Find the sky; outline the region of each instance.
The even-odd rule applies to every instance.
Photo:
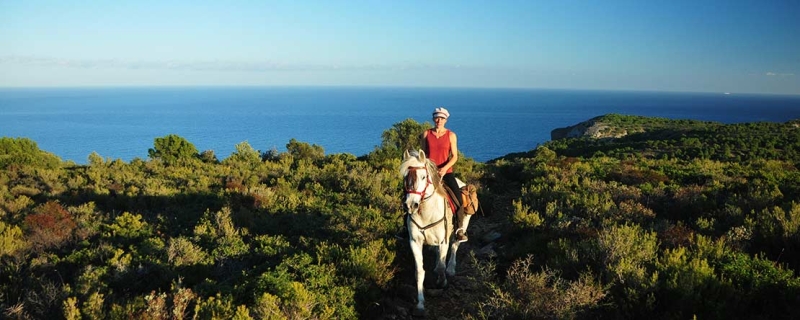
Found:
[[[800,94],[800,0],[618,1],[614,0],[494,1],[254,1],[0,1],[0,87],[167,86],[376,86],[521,88]]]

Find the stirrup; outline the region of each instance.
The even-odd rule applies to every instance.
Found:
[[[459,242],[464,242],[468,241],[468,237],[466,235],[466,231],[460,228],[456,232],[456,241]]]

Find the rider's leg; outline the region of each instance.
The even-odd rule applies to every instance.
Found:
[[[468,239],[466,235],[466,228],[464,228],[463,219],[464,215],[463,211],[463,207],[461,203],[461,191],[453,173],[446,173],[442,178],[444,183],[453,191],[454,197],[453,201],[456,208],[456,216],[458,219],[458,226],[456,234],[456,239],[460,242],[467,241]]]
[[[451,190],[456,197],[452,199],[456,208],[456,212],[461,208],[460,189],[453,173],[447,173],[442,177],[443,181]]]

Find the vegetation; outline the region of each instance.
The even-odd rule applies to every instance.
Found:
[[[414,299],[401,291],[413,266],[408,248],[393,238],[401,226],[401,181],[396,170],[403,149],[419,148],[417,136],[428,125],[405,120],[384,131],[382,144],[368,155],[326,154],[321,146],[290,140],[286,152],[258,151],[246,142],[239,143],[232,154],[219,161],[211,150],[200,153],[185,139],[172,135],[156,139],[147,160],[111,160],[92,153],[86,166],[64,163],[26,138],[0,138],[0,311],[5,318],[130,319],[337,319],[376,318],[397,311],[383,308],[394,297]],[[724,318],[775,319],[800,317],[800,171],[800,131],[796,122],[723,125],[716,123],[610,115],[604,121],[629,134],[617,139],[570,139],[549,142],[534,150],[480,164],[462,156],[457,169],[462,178],[482,186],[480,194],[487,216],[477,216],[473,224],[489,218],[501,221],[496,259],[460,259],[473,289],[448,316],[480,319],[567,318]]]
[[[551,141],[528,153],[512,155],[494,162],[489,166],[497,185],[516,186],[511,208],[507,248],[500,260],[506,263],[535,256],[534,265],[547,274],[553,270],[566,279],[576,281],[589,274],[605,288],[606,296],[596,304],[581,310],[588,318],[720,318],[769,319],[799,317],[800,265],[798,224],[800,220],[800,131],[795,123],[757,123],[726,125],[715,123],[610,115],[601,121],[627,127],[629,135],[616,139],[572,139]],[[514,310],[508,310],[498,318],[520,318]],[[512,267],[508,270],[509,282],[519,270]]]

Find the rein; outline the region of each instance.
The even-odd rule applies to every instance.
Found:
[[[416,191],[415,189],[411,189],[406,186],[406,194],[415,194],[419,195],[423,198],[422,201],[424,201],[432,197],[433,193],[431,193],[431,195],[426,196],[428,187],[432,185],[434,185],[433,184],[430,178],[427,167],[423,166],[421,167],[409,167],[409,172],[411,171],[415,171],[420,169],[424,169],[426,173],[426,184],[422,191]]]
[[[408,167],[409,171],[425,170],[426,174],[426,182],[425,186],[422,191],[417,191],[406,186],[406,194],[415,194],[419,195],[422,199],[419,208],[417,208],[417,214],[420,214],[423,202],[431,198],[435,192],[435,188],[430,195],[427,195],[427,191],[429,186],[433,185],[433,183],[428,172],[428,168],[425,166],[418,166],[416,167]],[[423,232],[428,229],[433,227],[441,223],[445,220],[447,214],[447,210],[449,205],[445,203],[444,213],[441,219],[426,226],[421,226],[414,220],[412,215],[410,220]],[[407,213],[407,215],[411,215],[413,213]]]
[[[424,227],[420,226],[413,218],[412,216],[410,220],[420,229],[420,231],[424,233],[427,229],[431,228],[445,221],[445,220],[448,207],[447,204],[444,209],[444,214],[441,219],[428,225]]]

